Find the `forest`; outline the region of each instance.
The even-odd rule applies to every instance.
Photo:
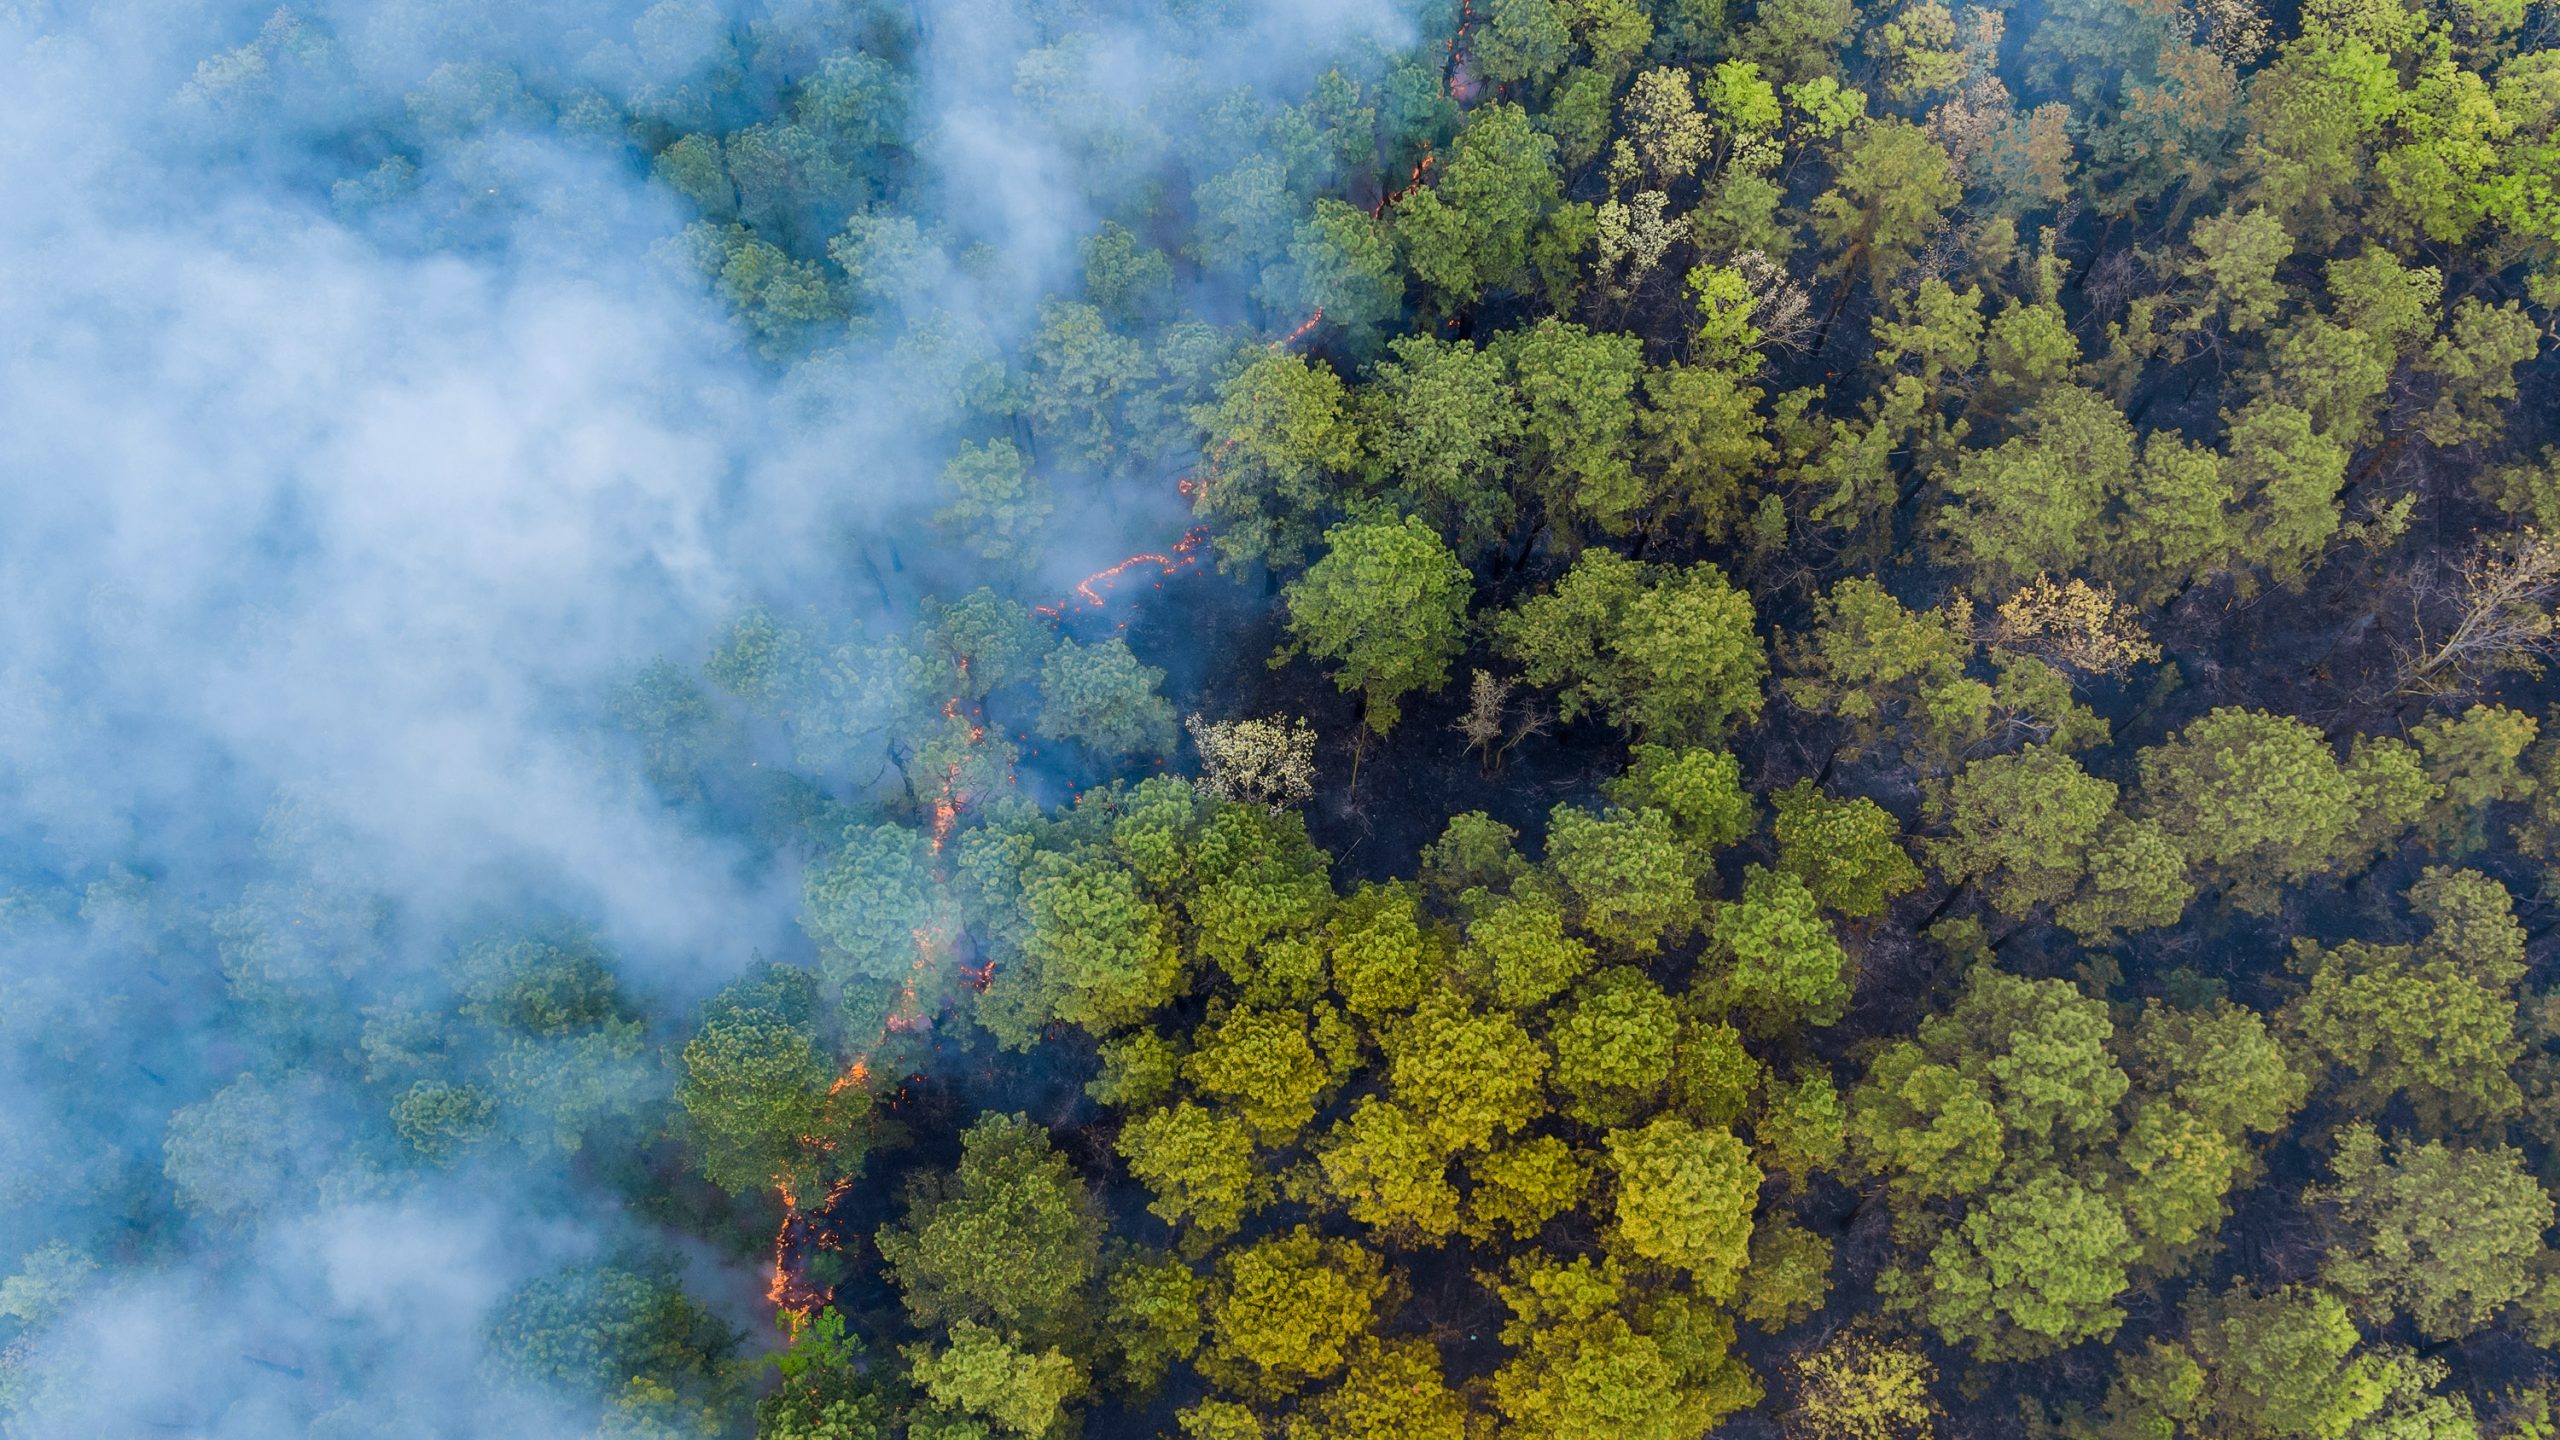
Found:
[[[0,800],[0,1436],[391,1440],[2556,1440],[2560,1390],[2560,363],[2560,4],[2544,0],[0,0]]]

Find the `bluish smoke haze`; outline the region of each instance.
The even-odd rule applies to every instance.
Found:
[[[663,802],[605,719],[612,693],[657,657],[688,665],[745,605],[807,607],[847,622],[974,582],[923,526],[950,443],[898,322],[929,315],[1002,355],[1020,345],[1102,215],[1198,139],[1201,107],[1239,87],[1278,94],[1405,32],[1397,16],[1338,1],[1194,11],[1188,35],[1146,12],[1079,23],[1097,39],[1059,49],[1043,5],[927,5],[898,150],[902,204],[940,217],[939,254],[882,310],[774,365],[675,255],[692,206],[652,178],[633,124],[731,126],[777,105],[754,81],[722,86],[748,44],[821,53],[864,28],[799,0],[741,10],[642,4],[0,5],[0,532],[0,1264],[19,1337],[5,1367],[13,1436],[561,1435],[583,1421],[493,1380],[482,1340],[500,1298],[557,1263],[647,1247],[735,1321],[754,1319],[762,1278],[641,1218],[572,1146],[535,1133],[449,1169],[420,1168],[349,1074],[396,1069],[397,1005],[451,998],[455,956],[491,936],[568,925],[609,954],[652,1046],[672,1016],[762,954],[792,954],[800,882],[787,855],[693,823]],[[1159,474],[1134,474],[1062,503],[1053,570],[1071,578],[1130,531],[1154,541],[1172,513]],[[600,1085],[636,1105],[654,1083],[634,1072]]]

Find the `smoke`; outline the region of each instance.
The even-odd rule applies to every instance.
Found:
[[[920,10],[895,205],[930,215],[941,259],[872,326],[818,335],[789,374],[767,361],[677,252],[692,206],[651,177],[635,128],[725,130],[777,112],[782,96],[736,80],[743,43],[823,55],[880,28],[855,8],[786,0],[738,13],[695,3],[0,4],[0,547],[0,1156],[6,1309],[23,1332],[0,1371],[12,1435],[559,1434],[574,1429],[549,1402],[490,1384],[481,1337],[502,1296],[566,1260],[678,1245],[540,1144],[490,1151],[458,1172],[419,1168],[371,1095],[326,1077],[385,1072],[383,1007],[448,990],[451,957],[476,936],[565,921],[597,937],[660,1044],[682,1008],[762,954],[801,955],[792,861],[670,808],[601,719],[610,694],[656,658],[693,666],[719,627],[752,602],[854,618],[911,604],[922,575],[975,582],[922,528],[950,444],[914,362],[921,319],[1005,354],[1024,344],[1044,296],[1076,286],[1077,244],[1199,143],[1199,115],[1236,90],[1277,96],[1411,36],[1401,17],[1348,3],[1199,6],[1060,24],[1044,6],[956,0]],[[1129,526],[1163,523],[1163,477],[1130,474],[1061,511],[1056,574],[1082,574]],[[226,1207],[176,1204],[171,1117],[235,1197]],[[749,1267],[694,1256],[695,1288],[754,1320]],[[1194,287],[1193,308],[1232,317],[1242,296]]]

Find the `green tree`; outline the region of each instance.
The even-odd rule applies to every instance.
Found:
[[[2014,916],[2070,898],[2081,882],[2090,854],[2115,810],[2116,786],[2090,775],[2070,756],[2052,745],[2032,745],[2016,752],[1971,762],[1948,787],[1949,836],[1929,844],[1932,857],[1952,882],[1985,881],[1985,896],[2000,913]]]
[[[1076,740],[1107,756],[1172,750],[1177,732],[1171,705],[1158,693],[1166,672],[1140,662],[1122,638],[1115,636],[1088,647],[1064,638],[1043,660],[1040,673],[1041,710],[1036,732],[1048,738]]]
[[[1442,311],[1473,304],[1489,287],[1513,284],[1530,263],[1532,239],[1540,223],[1562,199],[1562,187],[1554,167],[1556,142],[1536,129],[1520,106],[1500,101],[1474,109],[1434,184],[1409,196],[1396,209],[1395,234],[1413,273],[1432,290]],[[1516,0],[1523,5],[1538,5],[1543,0]]]
[[[1264,1189],[1250,1130],[1239,1117],[1213,1111],[1187,1100],[1133,1119],[1123,1128],[1116,1147],[1133,1175],[1155,1195],[1148,1209],[1170,1225],[1189,1223],[1197,1234],[1212,1241],[1233,1233]]]
[[[1639,1129],[1612,1132],[1605,1145],[1616,1182],[1612,1237],[1634,1255],[1685,1270],[1702,1293],[1728,1297],[1742,1280],[1752,1231],[1752,1215],[1763,1176],[1741,1141],[1722,1129],[1702,1129],[1676,1117],[1661,1116]]]
[[[2487,1124],[2514,1114],[2524,1099],[2511,1072],[2523,1051],[2514,988],[2525,972],[2523,937],[2503,888],[2477,872],[2431,870],[2411,892],[2412,905],[2435,920],[2433,932],[2421,946],[2379,946],[2351,940],[2329,949],[2299,940],[2290,967],[2306,975],[2305,991],[2284,1006],[2277,1019],[2314,1066],[2339,1072],[2338,1095],[2360,1111],[2378,1110],[2405,1094],[2421,1122],[2433,1128]]]
[[[2224,706],[2193,722],[2174,739],[2138,753],[2142,811],[2210,882],[2223,886],[2233,906],[2252,913],[2270,913],[2277,903],[2279,888],[2343,869],[2358,858],[2370,796],[2335,756],[2318,730],[2289,717]]]
[[[1412,1007],[1422,998],[1442,956],[1443,938],[1436,930],[1426,933],[1414,891],[1399,881],[1387,885],[1365,884],[1338,908],[1327,930],[1327,957],[1336,988],[1348,1011],[1374,1022]]]
[[[1980,963],[1972,971],[1954,1008],[1923,1021],[1914,1039],[1895,1044],[1878,1055],[1852,1097],[1846,1127],[1851,1150],[1863,1170],[1883,1176],[1893,1192],[1912,1200],[1965,1196],[1988,1186],[2014,1150],[2050,1153],[2113,1137],[2117,1106],[2131,1086],[2109,1048],[2115,1029],[2105,1006],[2061,980],[2028,980]]]
[[[1107,466],[1122,450],[1126,429],[1122,406],[1149,374],[1144,348],[1136,340],[1113,331],[1102,311],[1089,304],[1052,300],[1041,306],[1040,326],[1031,343],[1027,412],[1043,440],[1043,453],[1085,467]]]
[[[1981,1360],[2035,1359],[2082,1341],[2111,1336],[2125,1313],[2116,1302],[2130,1284],[2125,1266],[2132,1242],[2122,1211],[2104,1196],[2062,1172],[2046,1170],[1989,1193],[1931,1248],[1924,1273],[1897,1272],[1880,1283],[1892,1304],[1914,1310],[1950,1344],[1969,1345]]]
[[[1470,1237],[1483,1241],[1502,1234],[1519,1241],[1533,1237],[1547,1221],[1577,1209],[1590,1185],[1589,1169],[1565,1141],[1552,1136],[1541,1136],[1467,1156],[1464,1163],[1473,1186],[1465,1198],[1461,1226]]]
[[[1731,1126],[1751,1111],[1753,1096],[1768,1079],[1768,1068],[1746,1050],[1741,1031],[1723,1018],[1703,1019],[1702,1014],[1722,1009],[1712,980],[1701,978],[1682,1007],[1686,1012],[1677,1041],[1671,1085],[1674,1108],[1698,1124]]]
[[[1753,1126],[1759,1156],[1767,1167],[1784,1171],[1800,1186],[1814,1175],[1838,1169],[1846,1148],[1848,1115],[1831,1075],[1817,1068],[1790,1085],[1771,1086]]]
[[[791,1196],[813,1198],[860,1162],[860,1123],[869,1109],[871,1094],[861,1085],[838,1088],[817,1028],[815,979],[804,971],[770,965],[727,986],[706,1003],[699,1028],[683,1048],[675,1098],[685,1114],[696,1166],[714,1184],[733,1193],[779,1185]]]
[[[1544,504],[1548,521],[1559,531],[1624,535],[1633,530],[1653,487],[1632,465],[1637,386],[1642,372],[1642,343],[1637,335],[1592,332],[1579,325],[1547,317],[1533,326],[1500,335],[1490,347],[1507,365],[1522,414],[1521,477],[1526,489]]]
[[[1095,233],[1079,243],[1086,297],[1115,324],[1124,327],[1140,326],[1161,318],[1169,308],[1175,279],[1171,262],[1163,251],[1144,244],[1125,227],[1106,219]]]
[[[1533,1008],[1561,994],[1596,962],[1592,946],[1565,931],[1565,912],[1557,897],[1541,886],[1526,886],[1505,897],[1487,897],[1467,920],[1464,958],[1489,975],[1492,997],[1498,1004],[1515,1009]]]
[[[1297,1010],[1269,1010],[1239,1005],[1207,1020],[1194,1032],[1192,1053],[1182,1062],[1182,1073],[1202,1095],[1225,1103],[1241,1116],[1265,1145],[1283,1145],[1314,1119],[1320,1098],[1331,1086],[1332,1076],[1310,1037],[1306,1018]]]
[[[2361,1339],[2344,1303],[2331,1293],[2298,1285],[2258,1295],[2236,1282],[2225,1293],[2190,1300],[2186,1341],[2203,1368],[2202,1400],[2209,1413],[2260,1434],[2332,1440],[2348,1434],[2383,1401],[2381,1366],[2372,1358],[2354,1354]]]
[[[1674,572],[1647,567],[1604,550],[1585,551],[1550,593],[1531,599],[1493,623],[1503,653],[1523,665],[1532,684],[1557,687],[1564,718],[1595,713],[1650,740],[1673,743],[1715,740],[1735,721],[1759,716],[1767,663],[1748,597],[1711,564],[1699,563]]]
[[[1773,829],[1779,852],[1779,869],[1799,880],[1818,903],[1844,916],[1859,918],[1882,914],[1893,897],[1917,888],[1922,874],[1903,847],[1899,822],[1872,799],[1862,796],[1839,799],[1822,794],[1808,778],[1770,796],[1776,813]]]
[[[1645,955],[1687,937],[1700,921],[1702,910],[1697,891],[1704,858],[1681,840],[1669,816],[1659,809],[1613,810],[1600,815],[1560,805],[1551,813],[1548,837],[1549,863],[1572,897],[1577,925],[1598,940]]]
[[[796,258],[741,225],[700,222],[687,226],[676,242],[676,253],[692,265],[757,339],[757,350],[769,359],[782,359],[804,350],[817,327],[842,318],[842,311],[819,266]]]
[[[1646,405],[1637,417],[1639,467],[1648,487],[1653,533],[1669,533],[1676,526],[1714,544],[1733,534],[1742,524],[1754,482],[1770,472],[1780,457],[1759,411],[1767,392],[1722,365],[1688,364],[1647,371],[1644,382]]]
[[[1781,1216],[1755,1227],[1741,1290],[1735,1306],[1737,1315],[1766,1332],[1777,1333],[1819,1313],[1828,1297],[1834,1256],[1832,1243],[1825,1237],[1788,1222]]]
[[[1032,678],[1032,667],[1051,640],[1028,609],[982,585],[950,603],[928,597],[916,609],[916,627],[909,640],[915,652],[950,666],[950,691],[962,700],[985,700],[989,691]]]
[[[1027,1049],[1044,1023],[1057,1019],[1100,1033],[1135,1025],[1172,997],[1181,983],[1184,961],[1168,916],[1143,894],[1136,875],[1107,857],[1045,853],[1035,857],[1022,890],[1024,964],[1001,968],[980,1004],[980,1018],[1004,1044]]]
[[[502,1373],[600,1399],[638,1376],[690,1391],[706,1387],[737,1344],[737,1335],[668,1277],[611,1266],[573,1266],[542,1273],[520,1285],[497,1306],[484,1338]]]
[[[941,470],[940,483],[955,498],[935,515],[935,523],[957,542],[974,549],[979,558],[1002,569],[1028,569],[1044,551],[1053,506],[1045,480],[1032,470],[1011,440],[998,438],[984,445],[966,441]]]
[[[1916,613],[1903,606],[1880,582],[1860,575],[1840,579],[1814,606],[1815,624],[1805,636],[1781,638],[1779,651],[1792,674],[1779,685],[1790,703],[1813,714],[1837,716],[1851,727],[1851,753],[1860,752],[1902,729],[1939,753],[1951,752],[1983,735],[1994,707],[1992,687],[1965,674],[1973,652],[1971,604],[1959,597],[1946,606]]]
[[[1333,478],[1350,472],[1360,459],[1360,436],[1342,381],[1330,368],[1295,354],[1269,353],[1220,384],[1215,403],[1192,407],[1191,421],[1205,436],[1204,457],[1191,492],[1196,513],[1215,526],[1221,565],[1296,565],[1317,535],[1317,517],[1333,500]]]
[[[495,1109],[494,1100],[480,1087],[420,1079],[392,1105],[391,1116],[396,1132],[431,1163],[446,1163],[490,1131]]]
[[[1436,1347],[1419,1337],[1390,1340],[1364,1339],[1352,1352],[1343,1380],[1335,1387],[1313,1396],[1293,1420],[1289,1433],[1293,1440],[1466,1440],[1469,1413],[1461,1397],[1446,1384]]]
[[[952,1326],[948,1346],[914,1345],[905,1349],[912,1378],[938,1403],[986,1419],[1005,1432],[1038,1439],[1059,1433],[1066,1404],[1084,1393],[1090,1380],[1083,1366],[1055,1348],[1033,1350],[975,1322],[963,1320]]]
[[[1729,752],[1701,747],[1676,748],[1640,743],[1632,748],[1630,769],[1604,786],[1604,793],[1617,805],[1631,809],[1656,809],[1670,818],[1683,841],[1702,855],[1710,855],[1743,840],[1755,826],[1754,808],[1742,788],[1739,761]]]
[[[1571,11],[1554,0],[1495,0],[1488,5],[1481,36],[1476,38],[1474,56],[1487,78],[1497,83],[1536,82],[1550,79],[1567,65],[1573,41],[1567,18]]]
[[[1405,269],[1394,244],[1392,223],[1329,196],[1316,199],[1312,215],[1299,224],[1282,263],[1266,271],[1260,288],[1267,301],[1287,314],[1317,317],[1340,330],[1347,350],[1360,357],[1377,350],[1381,331],[1402,318],[1406,292]]]
[[[2219,1132],[2270,1135],[2282,1131],[2306,1098],[2310,1083],[2257,1012],[2222,999],[2200,1008],[2179,1008],[2148,1001],[2129,1036],[2128,1068],[2142,1094],[2166,1096]]]
[[[1438,991],[1425,997],[1412,1014],[1389,1025],[1382,1037],[1393,1094],[1443,1151],[1479,1150],[1524,1128],[1543,1112],[1542,1087],[1550,1057],[1506,1010],[1475,1011],[1450,992]]]
[[[1357,1350],[1390,1297],[1392,1285],[1377,1255],[1350,1241],[1323,1238],[1302,1226],[1226,1253],[1219,1259],[1209,1307],[1210,1342],[1200,1361],[1203,1371],[1235,1391],[1280,1396],[1339,1373]]]
[[[1792,873],[1747,865],[1742,897],[1718,905],[1708,931],[1717,952],[1730,962],[1731,970],[1721,977],[1723,995],[1766,1021],[1818,1026],[1834,1023],[1845,1010],[1850,996],[1849,959],[1810,889]]]
[[[1425,890],[1442,903],[1454,903],[1469,890],[1497,891],[1508,887],[1528,873],[1529,867],[1516,848],[1519,832],[1479,810],[1451,816],[1440,838],[1423,848],[1420,858],[1420,874]]]
[[[169,1117],[162,1141],[163,1170],[182,1208],[217,1226],[245,1226],[294,1191],[307,1189],[318,1168],[316,1158],[325,1141],[319,1122],[320,1089],[315,1078],[299,1071],[271,1080],[243,1072],[202,1101],[176,1109]]]
[[[927,836],[898,824],[847,827],[840,848],[804,873],[801,927],[821,944],[821,971],[838,987],[905,976],[917,962],[917,932],[942,924]]]
[[[1832,188],[1814,201],[1811,212],[1815,235],[1831,254],[1822,271],[1843,276],[1843,296],[1850,282],[1861,277],[1881,296],[1944,222],[1945,213],[1959,200],[1962,189],[1945,150],[1922,128],[1896,116],[1861,124],[1844,145]]]
[[[1473,561],[1501,542],[1512,529],[1516,508],[1507,483],[1524,425],[1503,359],[1465,340],[1442,341],[1425,334],[1395,338],[1358,395],[1367,450],[1398,507],[1435,527],[1462,560]]]
[[[2343,522],[2337,499],[2347,479],[2348,447],[2315,427],[2307,411],[2261,396],[2227,418],[2225,475],[2234,496],[2239,530],[2236,553],[2243,562],[2265,570],[2282,585],[2298,589]]]
[[[1431,1240],[1448,1235],[1458,1227],[1459,1194],[1447,1178],[1448,1154],[1418,1113],[1398,1104],[1365,1097],[1318,1144],[1316,1154],[1329,1194],[1353,1219],[1392,1238]]]
[[[1626,1288],[1613,1267],[1594,1267],[1586,1258],[1568,1266],[1533,1255],[1514,1261],[1514,1282],[1500,1288],[1514,1315],[1501,1336],[1514,1350],[1491,1379],[1493,1408],[1521,1432],[1583,1440],[1695,1440],[1726,1415],[1759,1400],[1759,1388],[1726,1353],[1732,1339],[1731,1322],[1682,1300],[1669,1300],[1632,1321],[1621,1308]]]
[[[1866,1327],[1845,1329],[1820,1345],[1795,1357],[1789,1365],[1790,1392],[1796,1411],[1811,1434],[1848,1440],[1928,1440],[1940,1409],[1931,1393],[1937,1369],[1915,1343],[1882,1339]]]
[[[2412,731],[2428,777],[2440,790],[2424,823],[2429,849],[2458,856],[2486,846],[2489,837],[2485,812],[2493,805],[2530,799],[2536,792],[2536,781],[2523,770],[2523,759],[2537,737],[2539,725],[2532,717],[2500,705],[2475,704],[2459,716],[2434,716]]]
[[[1415,516],[1394,520],[1379,516],[1339,525],[1325,532],[1326,555],[1285,589],[1292,651],[1331,665],[1338,688],[1362,693],[1365,719],[1372,729],[1384,734],[1400,716],[1400,698],[1416,689],[1433,690],[1446,682],[1449,662],[1463,649],[1463,633],[1472,584],[1466,570],[1434,532]]]
[[[2379,1321],[2405,1313],[2429,1339],[2454,1340],[2484,1327],[2499,1309],[2525,1296],[2545,1253],[2542,1235],[2553,1221],[2554,1204],[2526,1167],[2521,1153],[2508,1148],[2453,1148],[2438,1142],[2396,1145],[2388,1152],[2370,1124],[2357,1123],[2341,1133],[2330,1166],[2333,1183],[2313,1187],[2304,1198],[2329,1218],[2334,1239],[2323,1262],[2321,1278]]]
[[[1074,1352],[1089,1342],[1102,1232],[1100,1210],[1066,1159],[1056,1151],[1046,1130],[1020,1114],[985,1116],[961,1133],[961,1158],[951,1174],[921,1177],[909,1187],[904,1220],[881,1227],[875,1241],[912,1317],[922,1326],[987,1323],[1035,1348],[1062,1346]]]
[[[754,1407],[758,1440],[871,1440],[893,1432],[898,1385],[861,1370],[862,1344],[847,1336],[844,1318],[832,1308],[823,1308],[809,1318],[785,1349],[773,1356],[780,1382]]]
[[[1141,1394],[1152,1392],[1172,1366],[1188,1360],[1197,1350],[1204,1332],[1204,1286],[1190,1267],[1175,1259],[1134,1251],[1112,1266],[1106,1284],[1104,1323],[1118,1351],[1124,1379]]]
[[[1672,1069],[1679,1026],[1671,1000],[1638,970],[1617,967],[1600,971],[1582,983],[1554,1025],[1549,1038],[1556,1056],[1550,1079],[1565,1099],[1564,1111],[1585,1123],[1604,1126],[1623,1124],[1645,1109],[1660,1092]]]
[[[1781,80],[1802,80],[1812,77],[1828,78],[1837,71],[1839,50],[1850,40],[1858,18],[1850,0],[1762,0],[1733,43],[1740,57]]]
[[[2018,434],[1993,448],[1968,452],[1945,477],[1952,502],[1937,517],[1979,592],[2006,591],[2046,573],[2069,571],[2089,556],[2109,499],[2132,488],[2137,454],[2134,433],[2111,401],[2083,387],[2057,387],[2018,418]]]
[[[2086,859],[2086,873],[2077,894],[2055,908],[2055,920],[2089,944],[2110,944],[2120,931],[2155,928],[2177,924],[2194,893],[2184,854],[2155,822],[2119,814],[2111,816],[2100,829]]]

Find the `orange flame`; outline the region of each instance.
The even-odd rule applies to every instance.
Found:
[[[1472,0],[1462,0],[1459,20],[1447,44],[1443,81],[1444,98],[1459,99],[1457,85],[1461,46],[1473,22]],[[1372,212],[1373,218],[1382,217],[1388,209],[1409,197],[1420,188],[1426,175],[1436,165],[1436,155],[1427,144],[1402,188],[1382,195]]]
[[[1448,43],[1444,77],[1444,97],[1456,99],[1456,74],[1459,61],[1459,48],[1472,22],[1472,0],[1462,0],[1459,22]]]
[[[1139,567],[1153,564],[1164,577],[1180,574],[1198,563],[1196,551],[1206,532],[1196,529],[1189,532],[1172,549],[1171,553],[1145,552],[1130,556],[1085,578],[1075,586],[1069,599],[1056,604],[1034,607],[1037,614],[1055,618],[1080,605],[1103,607],[1108,603],[1104,591],[1112,586],[1123,576]],[[1197,484],[1186,476],[1183,485]],[[1195,493],[1190,488],[1182,493]]]
[[[1313,331],[1322,321],[1324,313],[1322,307],[1317,307],[1311,315],[1288,334],[1273,342],[1271,348],[1275,350],[1284,350]]]
[[[1413,167],[1407,184],[1399,190],[1383,195],[1373,210],[1373,218],[1381,217],[1387,209],[1409,197],[1421,187],[1425,174],[1436,164],[1436,155],[1427,147]]]
[[[854,1183],[850,1176],[836,1180],[813,1211],[803,1209],[786,1176],[773,1181],[784,1212],[773,1241],[773,1273],[766,1295],[793,1336],[826,1298],[793,1266],[794,1253],[807,1247],[840,1249],[837,1237],[819,1228],[816,1218],[829,1212]],[[927,1023],[919,996],[927,992],[937,939],[928,929],[914,930],[918,952],[897,1008],[884,1024],[883,1032],[922,1029]],[[938,856],[955,827],[966,797],[960,793],[963,758],[948,763],[931,806],[931,850]],[[854,1059],[827,1089],[831,1098],[855,1087],[869,1088],[873,1072],[870,1052]],[[964,751],[983,742],[986,731],[974,706],[970,708]],[[809,1136],[801,1143],[820,1152],[832,1152],[837,1146],[833,1136]],[[946,700],[940,713],[948,720],[962,717],[962,697],[957,692]],[[969,667],[962,656],[956,666],[964,685]]]

